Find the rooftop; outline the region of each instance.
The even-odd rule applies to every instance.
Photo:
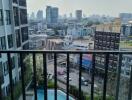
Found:
[[[63,40],[61,39],[48,39],[49,41],[54,42],[58,44],[63,42]]]

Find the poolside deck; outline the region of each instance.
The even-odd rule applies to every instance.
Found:
[[[26,100],[32,100],[34,95],[34,92],[33,91],[29,91],[27,92],[26,93]],[[19,99],[19,100],[23,100],[22,95],[21,95]]]

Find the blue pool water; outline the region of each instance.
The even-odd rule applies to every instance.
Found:
[[[60,90],[57,90],[57,100],[66,100],[66,94]],[[37,94],[38,100],[44,100],[44,90],[37,90]],[[54,90],[49,90],[47,91],[48,95],[47,93],[48,97],[48,100],[54,100]],[[69,97],[69,100],[76,100],[71,97]]]

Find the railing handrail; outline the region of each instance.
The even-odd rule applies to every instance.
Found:
[[[105,53],[114,54],[120,54],[118,53],[123,54],[132,54],[132,50],[130,51],[131,50],[127,51],[123,51],[117,50],[118,51],[108,50],[90,50],[84,51],[70,50],[0,50],[0,53],[72,53],[73,54],[78,53],[91,54],[95,53],[102,54],[102,53],[107,54]]]
[[[79,59],[79,74],[78,72],[79,78],[79,85],[78,83],[79,88],[77,94],[77,98],[79,98],[79,100],[82,100],[83,98],[82,90],[81,85],[82,68],[83,58],[83,54],[92,54],[92,62],[94,63],[91,63],[92,68],[91,71],[92,74],[91,79],[91,95],[90,100],[94,100],[94,86],[95,68],[95,60],[96,54],[100,54],[107,55],[103,58],[106,59],[104,63],[104,76],[103,81],[104,79],[103,86],[103,93],[102,100],[106,100],[107,96],[107,91],[108,75],[109,59],[110,55],[113,54],[119,55],[119,65],[117,65],[117,69],[118,73],[117,80],[118,80],[116,84],[116,94],[114,98],[117,98],[114,100],[117,100],[119,96],[119,92],[120,78],[121,73],[122,57],[123,54],[128,54],[126,55],[132,54],[132,50],[130,51],[125,51],[115,50],[117,51],[109,50],[90,50],[84,51],[78,50],[80,51],[72,50],[0,50],[0,54],[2,53],[7,54],[8,66],[11,66],[11,54],[14,53],[19,54],[20,56],[21,76],[22,75],[21,79],[22,81],[22,92],[23,100],[26,100],[26,92],[24,82],[24,71],[23,67],[22,67],[24,63],[23,62],[23,54],[32,54],[32,58],[33,66],[32,64],[33,70],[33,80],[34,86],[33,84],[34,92],[34,99],[37,100],[37,90],[36,73],[36,67],[37,69],[36,60],[36,54],[42,54],[43,56],[43,68],[44,84],[44,99],[47,100],[47,88],[48,90],[47,81],[47,62],[48,64],[46,57],[47,59],[47,54],[54,54],[54,82],[55,92],[54,94],[55,100],[57,100],[57,54],[65,54],[67,57],[67,61],[66,59],[67,65],[67,72],[66,95],[66,100],[69,100],[69,92],[70,94],[69,85],[70,87],[69,80],[69,75],[70,57],[69,59],[70,54],[76,54],[80,55]],[[10,86],[11,100],[14,100],[13,84],[12,75],[12,67],[9,67],[9,76]],[[131,96],[132,90],[131,86],[132,82],[132,67],[131,69],[131,73],[130,77],[129,86],[128,100],[129,100],[132,98]],[[2,94],[1,81],[0,84],[0,98],[2,98]]]

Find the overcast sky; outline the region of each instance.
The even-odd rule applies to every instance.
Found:
[[[90,15],[97,14],[101,15],[105,14],[103,15],[108,15],[117,17],[120,12],[123,12],[132,13],[132,0],[27,0],[28,13],[31,14],[31,12],[35,12],[35,13],[40,9],[44,11],[44,16],[45,14],[45,10],[47,5],[54,6],[59,8],[59,14],[62,15],[67,14],[69,17],[69,13],[73,13],[73,15],[75,14],[75,10],[80,9],[82,9],[84,14],[88,16]]]

